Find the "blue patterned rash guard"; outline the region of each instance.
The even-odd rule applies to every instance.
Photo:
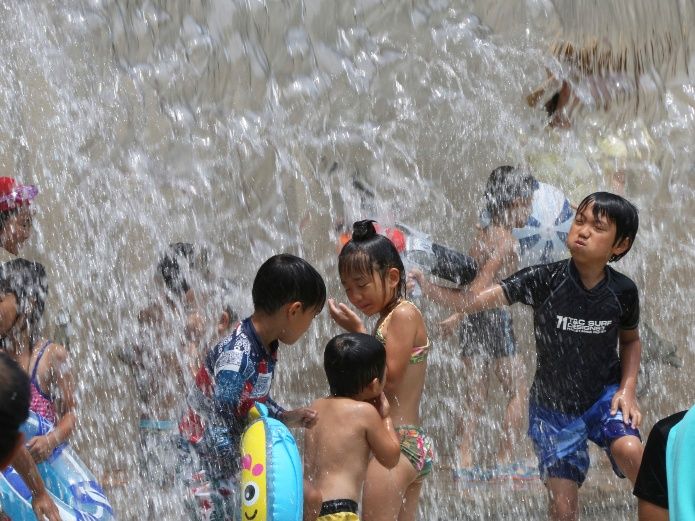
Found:
[[[232,334],[218,343],[208,354],[205,361],[205,367],[214,380],[214,389],[213,400],[215,411],[225,420],[233,440],[237,443],[248,422],[247,413],[256,402],[262,402],[267,406],[271,416],[277,418],[284,410],[269,397],[277,355],[278,342],[276,341],[265,349],[249,317],[239,324]]]
[[[639,300],[637,288],[632,280],[607,266],[604,279],[589,291],[584,287],[572,259],[526,268],[502,281],[501,286],[509,304],[519,302],[532,306],[534,311],[534,325],[537,353],[536,372],[530,394],[531,401],[546,408],[570,414],[581,414],[593,405],[607,386],[621,383],[620,361],[617,348],[620,330],[631,330],[637,328],[639,320]]]

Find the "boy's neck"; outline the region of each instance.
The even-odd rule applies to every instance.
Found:
[[[600,283],[605,277],[605,270],[606,264],[599,264],[588,262],[582,263],[573,258],[572,261],[579,275],[579,277],[585,289],[590,290]]]
[[[262,313],[254,312],[250,318],[257,335],[267,352],[270,352],[270,345],[278,340],[281,331],[279,330],[273,317]]]

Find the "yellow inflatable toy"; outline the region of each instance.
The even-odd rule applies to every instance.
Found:
[[[302,466],[296,443],[291,433],[280,421],[269,417],[267,409],[263,404],[258,403],[248,412],[252,421],[243,434],[241,441],[241,520],[246,521],[301,521],[303,512],[303,489]]]

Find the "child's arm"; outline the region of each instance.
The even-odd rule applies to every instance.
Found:
[[[21,446],[12,460],[12,465],[30,490],[32,494],[32,507],[37,519],[49,519],[49,521],[61,521],[60,515],[56,506],[46,491],[45,486],[34,461],[32,457],[25,447]]]
[[[73,433],[76,423],[74,395],[74,384],[70,368],[68,353],[64,346],[57,344],[52,344],[50,354],[49,378],[50,380],[49,387],[56,390],[56,407],[59,419],[53,429],[45,435],[32,438],[27,444],[28,450],[37,463],[46,460],[56,447],[68,439]]]
[[[427,296],[434,295],[433,299],[458,313],[470,314],[489,309],[493,309],[509,303],[500,285],[497,284],[482,288],[482,277],[480,284],[474,288],[473,283],[467,291],[451,290],[445,293],[440,291],[446,288],[439,288],[435,285],[426,281],[422,272],[418,270],[414,270],[409,273],[409,276],[418,281],[423,289],[423,293]],[[487,278],[488,274],[483,277]]]
[[[402,305],[394,310],[389,320],[385,347],[387,372],[385,388],[392,393],[399,386],[409,364],[412,349],[415,344],[415,338],[419,324],[424,321],[417,308],[411,305]]]
[[[388,469],[395,467],[400,459],[400,442],[393,426],[392,421],[389,415],[390,409],[389,402],[382,391],[378,401],[376,410],[370,407],[365,410],[366,414],[367,428],[367,439],[372,453],[379,463]]]
[[[636,395],[637,378],[639,369],[641,354],[641,342],[639,337],[638,328],[630,330],[621,330],[619,338],[620,340],[621,379],[620,386],[613,398],[611,404],[611,414],[615,415],[619,409],[621,410],[625,424],[630,424],[636,428],[640,425],[642,418],[641,412],[639,410]]]
[[[448,308],[457,312],[470,313],[475,311],[469,310],[478,295],[482,293],[487,289],[492,287],[498,273],[502,270],[507,252],[505,251],[495,251],[488,260],[481,268],[475,278],[465,290],[443,288],[425,280],[424,274],[418,270],[411,271],[412,277],[417,279],[422,288],[423,294],[432,300],[447,307]]]
[[[318,419],[318,412],[310,408],[303,407],[301,408],[284,411],[276,417],[287,426],[290,427],[299,427],[310,428],[314,426]]]

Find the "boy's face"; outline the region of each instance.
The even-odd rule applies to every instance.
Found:
[[[310,326],[314,318],[318,315],[320,311],[313,308],[304,309],[299,301],[294,303],[288,304],[286,308],[287,318],[286,326],[284,330],[278,338],[282,343],[289,345],[293,344],[299,340],[306,332]]]
[[[594,204],[590,203],[582,212],[576,214],[568,235],[567,244],[573,258],[580,261],[599,262],[606,264],[613,255],[622,253],[629,247],[629,240],[625,239],[615,246],[616,232],[616,225],[604,215],[594,216],[593,210]]]
[[[23,206],[13,215],[7,220],[0,234],[0,240],[4,248],[12,254],[17,255],[21,247],[30,237],[32,229],[33,215],[29,206]]]

